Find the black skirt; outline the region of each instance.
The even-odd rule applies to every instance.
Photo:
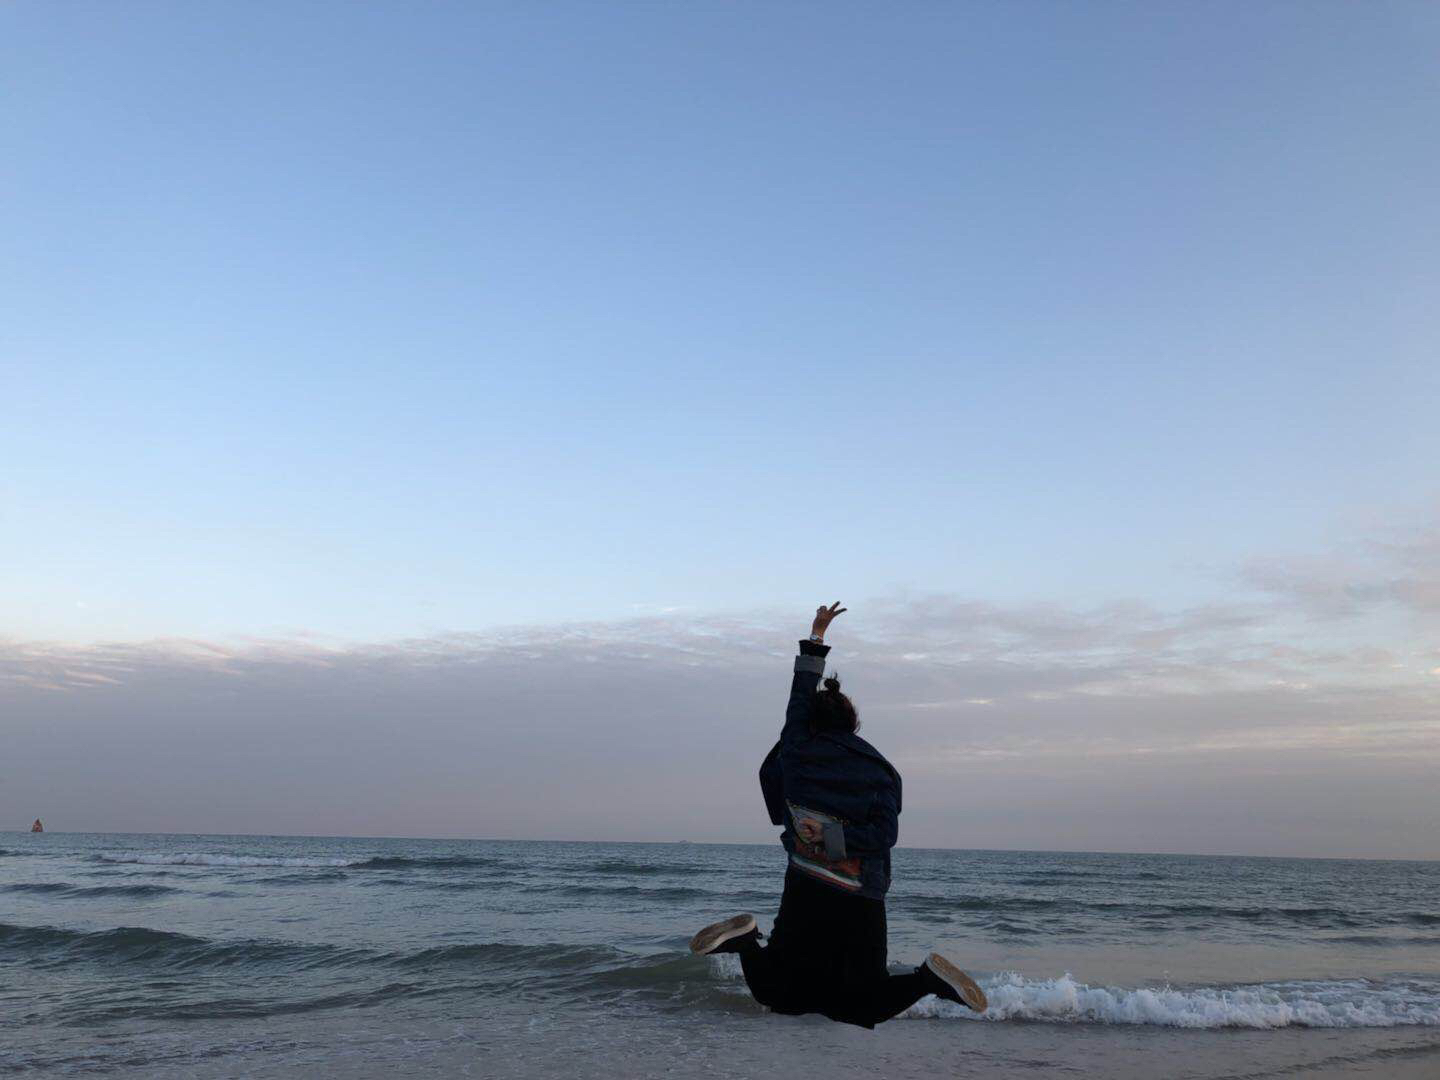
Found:
[[[768,945],[741,953],[742,966],[754,997],[774,1011],[787,1014],[820,1013],[836,1020],[870,1028],[907,1008],[926,993],[919,974],[889,975],[887,967],[887,930],[885,901],[855,895],[818,880],[790,866],[787,870],[781,904]]]

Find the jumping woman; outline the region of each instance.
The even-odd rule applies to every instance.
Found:
[[[782,897],[768,945],[763,945],[754,915],[742,914],[706,927],[689,944],[696,954],[738,953],[747,983],[757,1002],[781,1014],[820,1013],[834,1020],[870,1028],[897,1015],[929,993],[982,1012],[988,1003],[979,985],[952,963],[934,952],[912,973],[888,973],[885,897],[891,877],[890,849],[897,843],[901,795],[901,776],[882,754],[855,733],[859,725],[856,709],[833,675],[818,689],[829,647],[822,641],[830,623],[845,610],[837,603],[817,610],[809,639],[800,641],[784,728],[760,768],[761,787],[772,823],[785,828],[780,839],[789,856]]]

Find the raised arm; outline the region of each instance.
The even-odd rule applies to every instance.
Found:
[[[824,671],[824,659],[830,648],[822,641],[831,622],[846,610],[837,603],[819,607],[813,620],[810,637],[799,642],[800,654],[795,658],[791,692],[781,737],[782,744],[792,745],[810,737],[810,717],[819,681]]]

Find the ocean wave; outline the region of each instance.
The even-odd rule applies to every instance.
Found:
[[[461,877],[445,879],[402,877],[376,877],[361,883],[367,886],[386,889],[413,889],[444,892],[462,892],[479,891],[492,892],[513,888],[513,882],[488,877],[477,880],[471,877]]]
[[[1106,878],[1110,875],[1105,871],[1095,870],[1057,869],[1031,870],[1025,871],[1008,878],[1011,880],[1024,881],[1047,882],[1055,879],[1094,878]]]
[[[1194,917],[1231,920],[1250,923],[1283,923],[1320,927],[1356,927],[1374,924],[1377,920],[1370,916],[1329,907],[1264,907],[1250,906],[1240,907],[1206,904],[1172,904],[1140,905],[1123,902],[1087,904],[1090,909],[1123,909],[1135,917],[1160,919],[1176,917]]]
[[[1440,946],[1440,935],[1405,935],[1399,936],[1384,934],[1357,934],[1328,937],[1322,939],[1325,944],[1347,944],[1385,946],[1407,945],[1412,946]]]
[[[56,1015],[67,1025],[84,1027],[117,1021],[232,1020],[293,1016],[311,1012],[371,1008],[404,998],[429,997],[460,992],[460,988],[448,987],[438,988],[416,983],[389,983],[378,986],[305,997],[218,997],[168,1002],[137,994],[110,1004],[81,1003],[63,1006]]]
[[[716,894],[707,890],[680,886],[658,886],[618,885],[578,883],[551,884],[520,886],[525,892],[547,893],[579,897],[600,896],[615,899],[629,898],[663,902],[724,897],[729,903],[740,903],[753,898],[747,894]]]
[[[892,892],[889,900],[895,911],[934,922],[930,917],[964,913],[1003,913],[1062,914],[1085,912],[1156,923],[1177,919],[1235,922],[1258,926],[1302,927],[1316,929],[1359,929],[1389,926],[1440,926],[1440,914],[1417,911],[1389,912],[1359,912],[1330,907],[1289,907],[1235,906],[1199,903],[1148,903],[1132,900],[1112,901],[1000,896],[982,897],[959,895],[953,897]]]
[[[201,866],[251,868],[325,868],[386,869],[425,868],[441,869],[498,866],[502,862],[491,858],[467,856],[414,857],[394,856],[362,856],[342,857],[239,855],[199,852],[159,853],[139,852],[99,853],[93,857],[94,861],[110,864],[135,864],[151,866]]]
[[[507,971],[554,974],[595,968],[624,961],[627,955],[610,946],[592,945],[486,943],[467,943],[434,947],[413,952],[392,954],[383,960],[386,966],[403,970],[432,970],[459,966],[470,970]]]
[[[343,868],[308,868],[302,872],[264,876],[251,879],[245,879],[246,883],[273,885],[310,885],[318,883],[341,881],[348,880],[349,876]]]
[[[332,978],[312,986],[309,994],[295,979],[282,982],[285,992],[276,994],[276,979],[240,981],[229,972],[216,972],[207,981],[190,976],[190,993],[174,999],[117,988],[102,996],[64,1002],[54,1015],[62,1023],[75,1027],[116,1020],[254,1019],[322,1011],[366,1009],[404,1000],[462,997],[468,1000],[487,992],[513,998],[518,979],[524,979],[525,992],[594,1003],[642,1002],[672,1009],[712,1008],[757,1011],[761,1008],[731,982],[716,982],[705,969],[704,962],[688,955],[635,957],[598,947],[478,945],[436,950],[434,955],[416,954],[409,962],[392,966],[410,970],[376,971],[369,980],[347,973],[343,984]]]
[[[87,886],[59,882],[55,883],[18,883],[0,886],[0,891],[70,898],[140,898],[151,897],[181,891],[171,886],[150,884],[99,886]]]
[[[494,858],[475,856],[448,856],[426,857],[378,856],[352,862],[348,864],[358,869],[386,869],[425,868],[433,869],[498,867],[505,865],[504,861]]]
[[[376,888],[463,892],[505,890],[516,893],[581,898],[600,898],[619,901],[627,900],[663,903],[702,901],[727,907],[773,907],[777,900],[775,893],[750,890],[718,891],[679,885],[639,884],[599,881],[558,881],[534,883],[494,877],[417,878],[413,877],[378,877],[362,883]]]
[[[355,993],[390,992],[366,987],[399,978],[409,980],[400,994],[449,992],[457,987],[510,994],[520,978],[531,992],[582,998],[607,998],[617,993],[675,1001],[713,997],[721,990],[708,963],[681,950],[637,954],[606,944],[467,942],[412,949],[392,950],[276,940],[214,940],[182,933],[139,927],[86,931],[50,926],[22,926],[0,923],[0,949],[22,962],[49,969],[99,964],[155,973],[183,972],[198,994],[223,982],[228,992],[226,1008],[246,1009],[243,987],[269,987],[279,975],[287,980],[309,974],[322,986],[333,986],[337,976],[354,984]],[[161,1000],[147,1004],[144,1015],[170,1015],[171,1004]],[[83,1015],[94,1018],[87,1004]],[[196,1000],[188,994],[185,1008]]]
[[[329,857],[242,856],[211,853],[103,853],[93,856],[95,861],[114,864],[132,864],[160,866],[269,867],[342,867],[357,865],[365,861],[351,858]]]
[[[1383,1028],[1405,1026],[1440,1026],[1440,986],[1416,982],[1383,984],[1366,980],[1286,982],[1225,987],[1165,988],[1128,988],[1086,985],[1075,981],[1068,973],[1056,979],[1030,979],[1012,972],[980,980],[991,1006],[979,1016],[962,1007],[930,996],[905,1013],[909,1017],[936,1017],[979,1020],[1136,1025],[1197,1029],[1244,1028]]]
[[[636,876],[672,875],[692,873],[695,868],[688,865],[660,863],[650,863],[618,858],[612,858],[582,865],[583,872],[590,874]]]
[[[119,927],[103,931],[83,931],[51,926],[22,926],[0,923],[0,945],[44,960],[54,967],[81,961],[127,962],[158,967],[180,967],[191,969],[211,967],[280,966],[296,970],[347,965],[371,960],[375,955],[371,950],[328,945],[254,940],[223,942],[177,932],[140,927]]]
[[[193,875],[188,874],[182,870],[172,870],[149,868],[124,869],[113,865],[103,865],[93,869],[76,870],[76,873],[87,878],[102,878],[109,880],[120,878],[143,878],[147,880],[163,877],[172,877],[193,879]]]
[[[907,915],[924,914],[945,914],[955,912],[1041,912],[1079,906],[1074,902],[1051,899],[1012,897],[935,896],[931,895],[900,893],[891,891],[887,900],[891,908]]]
[[[647,959],[607,945],[538,943],[526,944],[480,942],[391,951],[317,943],[256,939],[226,941],[143,927],[122,927],[101,931],[84,931],[52,926],[24,926],[0,923],[0,946],[54,965],[87,961],[128,962],[155,968],[223,968],[238,975],[251,968],[270,976],[278,969],[298,971],[369,966],[415,972],[458,967],[473,975],[524,972],[538,977],[626,965]]]
[[[1059,889],[1082,889],[1093,890],[1100,887],[1117,887],[1121,889],[1136,887],[1139,883],[1168,880],[1166,875],[1145,871],[1130,873],[1119,872],[1107,875],[1093,872],[1059,871],[1036,871],[1006,876],[1004,884]],[[969,884],[968,880],[959,884]]]
[[[396,951],[338,945],[267,940],[223,941],[136,926],[89,932],[57,927],[0,925],[0,947],[21,962],[43,967],[96,963],[182,973],[192,991],[181,1000],[135,997],[118,982],[116,994],[74,1003],[73,1023],[88,1022],[99,1016],[235,1016],[365,1006],[394,998],[462,993],[511,993],[522,977],[528,992],[574,999],[648,1001],[669,1008],[715,1007],[752,1008],[733,957],[705,960],[676,949],[642,955],[602,944],[472,942]],[[1299,981],[1227,986],[1129,987],[1086,985],[1067,975],[1040,980],[1008,972],[981,978],[991,1006],[983,1016],[931,997],[915,1005],[905,1016],[991,1021],[1131,1025],[1183,1028],[1366,1028],[1440,1025],[1440,979]],[[313,994],[279,1000],[271,992],[276,975],[295,976],[315,972]],[[287,978],[285,986],[304,986]]]
[[[987,929],[993,933],[1008,936],[1030,936],[1043,932],[1035,927],[1028,927],[1001,919],[988,924]]]

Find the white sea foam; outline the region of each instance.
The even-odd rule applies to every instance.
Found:
[[[1037,980],[1009,972],[980,980],[991,1005],[981,1017],[956,1004],[928,996],[905,1013],[906,1017],[936,1017],[994,1021],[1016,1020],[1046,1022],[1145,1025],[1184,1028],[1236,1028],[1269,1029],[1289,1027],[1326,1028],[1420,1026],[1440,1026],[1440,988],[1408,983],[1383,984],[1364,981],[1303,981],[1223,987],[1171,988],[1130,988],[1091,986],[1075,981],[1068,973],[1057,979]]]
[[[234,867],[336,867],[353,866],[368,861],[362,858],[341,858],[242,856],[207,853],[103,853],[96,856],[100,862],[151,865],[188,865]]]
[[[712,954],[708,958],[711,974],[719,980],[732,983],[739,983],[744,990],[744,978],[743,971],[738,954]]]

